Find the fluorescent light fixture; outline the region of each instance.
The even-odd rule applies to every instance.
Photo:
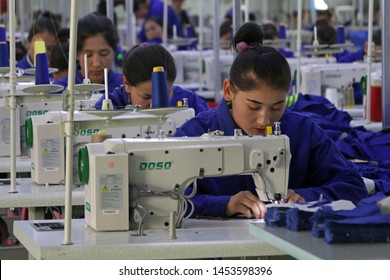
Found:
[[[314,6],[316,10],[326,10],[328,9],[328,5],[326,4],[324,0],[315,0],[314,2]]]

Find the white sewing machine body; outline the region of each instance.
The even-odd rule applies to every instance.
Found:
[[[62,100],[60,101],[54,101],[42,95],[42,102],[27,102],[17,103],[16,113],[16,126],[17,130],[16,134],[17,144],[17,155],[21,155],[25,156],[29,155],[28,150],[25,144],[25,131],[26,127],[25,126],[26,120],[31,117],[42,116],[51,111],[58,111],[62,110],[63,104]],[[91,98],[79,100],[75,100],[75,110],[85,110],[89,108],[95,104],[102,94],[96,93],[97,94],[92,94]],[[8,123],[10,118],[10,111],[6,103],[5,105],[6,99],[1,97],[0,102],[0,123]],[[6,144],[0,144],[0,156],[10,156],[10,149],[6,146],[2,146]],[[24,93],[19,94],[22,95],[29,95]],[[6,132],[5,133],[3,130],[3,138]]]
[[[5,83],[0,82],[0,156],[10,156],[10,132],[11,134],[10,115],[10,109],[6,103],[5,96],[9,96],[10,92],[10,85],[8,81]],[[16,109],[15,128],[16,126],[15,134],[15,138],[19,140],[15,144],[16,152],[16,156],[21,156],[21,141],[19,141],[22,132],[20,128],[21,126],[21,108],[18,106]],[[18,83],[15,88],[16,92],[15,94],[24,94],[23,89],[32,85],[34,83]]]
[[[175,218],[175,227],[180,227],[188,206],[188,199],[194,195],[184,196],[185,189],[198,178],[222,176],[240,174],[252,174],[257,187],[257,191],[261,200],[266,201],[285,198],[287,193],[290,158],[291,158],[288,136],[282,135],[258,136],[212,136],[208,134],[200,137],[157,138],[147,139],[108,139],[101,143],[87,144],[85,148],[80,149],[79,158],[79,166],[81,182],[85,184],[85,222],[96,231],[119,231],[139,228],[152,229],[161,229],[171,227],[173,214]]]
[[[45,115],[39,116],[32,116],[27,125],[28,126],[26,140],[30,141],[32,170],[31,171],[32,180],[38,184],[58,184],[64,181],[65,177],[65,141],[64,136],[61,132],[61,122],[67,121],[67,112],[63,111],[49,111]],[[157,137],[160,130],[164,131],[165,135],[172,135],[180,125],[195,115],[193,108],[183,109],[168,115],[166,121],[162,122],[160,118],[156,116],[129,110],[108,120],[102,116],[90,114],[82,111],[74,112],[74,121],[92,122],[92,125],[84,129],[80,129],[75,133],[74,142],[76,155],[80,145],[92,142],[91,137],[101,130],[115,138],[150,137]],[[113,121],[122,120],[122,125],[114,125]],[[142,123],[140,126],[139,121]],[[148,123],[148,125],[142,124]]]
[[[10,108],[5,107],[5,99],[0,97],[0,156],[10,156],[11,144],[11,127]],[[20,115],[19,108],[16,108],[16,116],[15,121],[16,125],[15,134],[16,139],[20,139]],[[16,141],[16,146],[15,147],[17,157],[21,155],[21,141]]]
[[[302,76],[301,90],[302,94],[308,94],[324,96],[326,88],[335,88],[341,91],[345,91],[347,87],[353,83],[359,83],[363,76],[367,75],[368,67],[367,63],[337,63],[335,64],[317,64],[302,66],[301,69],[301,78]],[[372,63],[372,72],[374,72],[381,68],[381,63]]]

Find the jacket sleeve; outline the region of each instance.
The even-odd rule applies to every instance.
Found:
[[[306,175],[304,181],[304,187],[300,186],[288,186],[300,195],[307,201],[313,201],[318,200],[321,196],[325,199],[334,200],[342,199],[349,200],[355,203],[368,196],[368,192],[360,175],[354,165],[345,158],[340,152],[332,140],[316,125],[312,123],[311,127],[303,138],[310,138],[310,143],[302,139],[301,148],[292,157],[302,155],[299,153],[309,153],[309,159],[306,166],[301,166],[302,170],[306,168]],[[295,176],[294,171],[290,169],[290,176]],[[292,177],[290,182],[294,181]]]

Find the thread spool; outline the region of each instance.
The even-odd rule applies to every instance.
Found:
[[[9,61],[9,48],[8,44],[6,40],[6,30],[3,24],[0,24],[0,67],[8,67],[10,66]]]
[[[338,100],[337,89],[335,88],[327,88],[325,92],[325,98],[329,100],[331,103],[335,105],[335,107],[338,107]]]
[[[35,83],[36,85],[45,84],[50,84],[50,80],[48,68],[48,60],[46,52],[45,42],[42,39],[38,38],[34,43],[34,48],[35,58],[34,63],[36,68],[35,75]]]
[[[98,133],[92,135],[92,143],[100,143],[106,140],[107,139],[112,138],[112,135],[110,134],[105,134],[107,133],[103,131],[99,131]]]
[[[345,37],[344,26],[338,26],[337,28],[337,32],[336,43],[339,44],[344,44],[345,42]]]
[[[6,42],[6,30],[4,24],[0,24],[0,42]]]
[[[0,42],[0,67],[8,67],[10,66],[9,59],[9,48],[7,42]]]
[[[170,105],[168,88],[167,81],[167,76],[165,70],[164,72],[164,67],[160,66],[153,68],[152,77],[152,102],[151,104],[152,108],[167,107]]]
[[[279,30],[278,35],[279,39],[285,39],[287,38],[286,33],[286,25],[285,27],[284,23],[281,23],[279,26]]]
[[[380,85],[372,85],[371,88],[370,116],[370,120],[376,122],[381,122],[382,120],[382,86]]]
[[[351,85],[347,87],[346,92],[346,98],[345,107],[349,109],[354,108],[355,102],[354,93],[354,89],[352,85]]]

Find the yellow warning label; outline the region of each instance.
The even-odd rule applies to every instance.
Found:
[[[45,154],[49,153],[48,149],[46,147],[43,151],[44,155]]]
[[[107,186],[105,185],[103,188],[103,192],[108,192],[109,190]]]

